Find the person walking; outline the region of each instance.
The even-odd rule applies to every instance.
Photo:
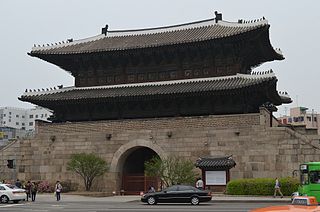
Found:
[[[25,186],[25,190],[27,195],[27,198],[26,200],[27,202],[30,197],[31,199],[31,187],[32,185],[30,181],[29,180]]]
[[[202,190],[203,190],[203,186],[204,184],[203,180],[199,177],[198,179],[197,177],[196,188]]]
[[[31,198],[34,203],[36,196],[36,195],[38,188],[36,183],[34,182],[32,182],[31,185]]]
[[[148,191],[148,193],[151,193],[155,192],[155,188],[151,185],[150,184]]]
[[[22,188],[22,184],[18,178],[15,183],[15,186],[19,188]]]
[[[57,181],[55,186],[55,190],[56,196],[57,201],[60,201],[61,197],[62,186],[60,182],[61,181]]]
[[[276,195],[278,191],[281,196],[282,199],[283,197],[283,195],[281,191],[281,185],[279,180],[278,179],[278,178],[275,179],[275,183],[274,190],[275,188],[274,193],[274,197],[275,199]]]

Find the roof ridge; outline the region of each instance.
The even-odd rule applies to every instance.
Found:
[[[177,27],[189,25],[197,24],[205,22],[210,22],[215,20],[215,18],[210,18],[212,19],[206,19],[197,21],[187,22],[189,23],[176,24],[170,25],[159,27],[142,28],[137,29],[121,30],[113,30],[107,31],[108,33],[121,32],[128,32],[143,31],[154,30],[161,29],[165,29]]]

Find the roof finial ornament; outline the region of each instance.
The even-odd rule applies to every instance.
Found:
[[[215,23],[218,23],[218,21],[222,21],[222,13],[217,13],[219,12],[215,11]]]
[[[104,34],[106,37],[108,30],[108,23],[106,26],[102,28],[102,33],[100,34]]]

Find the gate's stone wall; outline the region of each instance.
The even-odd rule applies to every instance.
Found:
[[[30,140],[19,140],[10,144],[0,151],[1,167],[0,178],[11,179],[16,177],[27,180],[47,180],[51,182],[58,180],[75,182],[82,186],[82,180],[76,175],[66,170],[66,166],[71,154],[83,152],[89,153],[93,152],[106,160],[110,165],[110,172],[97,180],[93,188],[98,191],[111,191],[120,189],[122,164],[128,152],[132,148],[136,146],[144,146],[152,149],[164,158],[167,154],[173,154],[188,158],[194,161],[201,156],[216,156],[233,155],[237,165],[231,171],[231,180],[236,178],[290,176],[293,170],[298,168],[299,163],[307,161],[320,161],[319,146],[319,136],[304,129],[298,132],[288,128],[275,126],[270,127],[270,115],[262,108],[259,114],[225,115],[217,116],[166,118],[150,119],[68,123],[51,124],[45,123],[38,123],[35,137]],[[10,170],[6,167],[7,159],[14,159],[18,162],[15,170]]]

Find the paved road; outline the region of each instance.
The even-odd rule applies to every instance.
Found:
[[[151,206],[142,203],[138,201],[131,201],[131,199],[127,199],[124,201],[120,198],[97,198],[77,196],[62,196],[62,200],[59,202],[55,201],[53,196],[47,196],[39,196],[35,202],[22,202],[18,204],[0,204],[0,211],[13,212],[85,212],[107,212],[111,211],[118,212],[131,212],[135,211],[152,212],[182,212],[200,211],[207,212],[205,211],[218,212],[244,212],[254,208],[263,207],[277,204],[286,204],[281,202],[277,203],[242,202],[244,201],[236,202],[217,202],[215,201],[207,203],[202,203],[196,207],[189,204],[162,204]]]
[[[60,202],[55,204],[49,203],[44,203],[36,202],[34,203],[25,203],[4,205],[0,205],[0,211],[13,212],[28,212],[32,211],[43,212],[103,212],[111,211],[118,212],[148,211],[153,212],[177,212],[200,211],[207,212],[205,211],[218,212],[245,212],[250,210],[250,209],[272,205],[275,203],[250,203],[238,202],[226,203],[228,202],[220,203],[211,203],[201,204],[197,206],[192,206],[188,204],[161,204],[153,206],[142,204],[138,202],[124,203],[83,202]]]

